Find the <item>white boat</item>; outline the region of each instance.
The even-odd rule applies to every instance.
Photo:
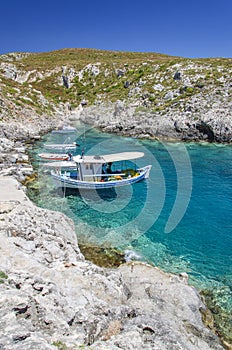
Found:
[[[61,129],[53,130],[52,133],[55,134],[62,134],[71,133],[75,133],[77,131],[76,128],[75,128],[71,126],[63,126],[63,128]]]
[[[68,151],[73,150],[77,150],[75,149],[79,146],[75,141],[74,143],[68,144],[45,144],[44,147],[46,149],[51,150]]]
[[[151,168],[151,164],[141,168],[136,168],[134,169],[125,167],[123,170],[121,167],[122,163],[139,158],[144,156],[144,153],[140,152],[122,152],[124,153],[111,154],[99,156],[90,156],[86,155],[73,157],[73,163],[75,163],[76,173],[72,167],[71,171],[67,171],[67,162],[61,162],[66,164],[50,163],[50,165],[53,169],[51,172],[52,177],[57,187],[62,187],[76,189],[102,189],[122,186],[129,185],[148,178]]]
[[[41,153],[37,155],[43,160],[47,160],[46,161],[50,160],[53,161],[60,161],[69,160],[70,156],[66,153],[66,154],[48,153]]]
[[[53,162],[43,163],[43,168],[47,169],[51,169],[49,170],[56,168],[56,173],[58,169],[62,171],[62,172],[68,170],[76,170],[77,172],[77,165],[75,161],[71,161],[67,160],[68,161],[64,160],[66,161],[57,161]]]

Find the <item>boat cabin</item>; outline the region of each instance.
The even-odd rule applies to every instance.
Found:
[[[116,162],[120,162],[125,161],[136,159],[144,156],[144,153],[140,152],[124,152],[122,153],[112,154],[99,156],[95,155],[96,156],[88,156],[90,155],[82,156],[76,156],[72,158],[76,162],[80,182],[81,181],[87,181],[91,182],[102,181],[107,181],[113,178],[125,177],[126,173],[118,168],[117,170],[112,169],[112,164]]]

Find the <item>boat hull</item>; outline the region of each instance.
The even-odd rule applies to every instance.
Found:
[[[73,127],[69,126],[71,127],[64,127],[61,129],[53,130],[52,133],[55,134],[63,134],[76,133],[77,129]]]
[[[43,160],[48,161],[46,160],[55,161],[59,161],[68,160],[69,158],[70,157],[66,154],[57,154],[53,153],[55,154],[49,153],[41,153],[37,155]]]
[[[146,166],[146,167],[138,169],[139,173],[139,175],[129,178],[120,180],[104,181],[105,182],[97,181],[84,181],[73,179],[72,180],[69,176],[63,175],[59,175],[52,171],[51,174],[54,182],[57,187],[67,188],[78,189],[88,189],[90,190],[103,189],[119,187],[130,185],[148,178],[150,173],[151,165]]]

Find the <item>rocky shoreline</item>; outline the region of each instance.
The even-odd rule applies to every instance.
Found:
[[[149,109],[138,110],[134,104],[128,105],[124,102],[119,100],[114,104],[109,103],[105,105],[85,107],[81,113],[77,113],[76,119],[95,126],[105,132],[115,133],[119,135],[128,136],[136,138],[142,138],[162,140],[195,142],[202,141],[222,143],[232,143],[232,123],[231,114],[232,106],[227,106],[227,108],[223,109],[215,103],[215,108],[206,113],[203,109],[200,117],[196,117],[196,115],[190,112],[195,104],[200,102],[194,101],[189,101],[189,111],[181,112],[171,109],[165,112],[165,117],[153,112]],[[75,113],[73,113],[73,118],[75,121]]]
[[[101,268],[86,260],[79,249],[73,222],[63,214],[38,208],[26,197],[23,186],[19,183],[24,181],[34,173],[27,156],[25,142],[39,138],[40,133],[50,130],[55,125],[64,123],[66,118],[59,116],[52,119],[42,118],[38,120],[35,116],[31,121],[1,123],[0,140],[1,155],[0,166],[0,247],[1,251],[0,266],[0,331],[0,349],[11,350],[85,349],[100,350],[135,349],[186,350],[210,349],[219,350],[224,348],[214,329],[212,317],[195,289],[188,285],[188,279],[185,273],[178,276],[165,273],[146,264],[133,262],[121,265],[118,269]]]

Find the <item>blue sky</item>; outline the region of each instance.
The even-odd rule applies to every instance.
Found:
[[[13,0],[9,1],[3,0],[0,9],[1,14],[0,27],[0,54],[17,51],[37,52],[50,51],[62,48],[94,48],[108,50],[156,52],[185,57],[232,57],[232,0],[165,0],[86,0],[46,0]]]

